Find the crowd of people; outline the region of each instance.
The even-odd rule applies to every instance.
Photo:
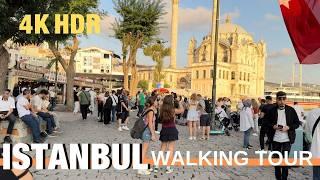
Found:
[[[144,90],[138,92],[135,97],[129,96],[129,92],[124,89],[113,91],[97,90],[91,89],[79,88],[74,91],[75,104],[74,109],[75,114],[80,111],[83,120],[87,120],[88,114],[92,114],[97,110],[98,122],[108,125],[112,123],[117,123],[117,127],[119,131],[129,131],[128,125],[130,112],[137,109],[136,117],[144,120],[145,128],[141,136],[143,147],[142,154],[142,158],[146,159],[150,143],[154,142],[158,140],[161,142],[160,150],[166,152],[170,152],[170,156],[174,154],[176,142],[179,140],[179,132],[176,125],[187,125],[189,134],[189,141],[202,140],[209,140],[212,123],[212,113],[225,124],[227,128],[234,119],[230,99],[225,97],[217,99],[214,112],[210,99],[203,97],[199,94],[193,94],[189,97],[179,96],[175,93],[159,93],[156,91],[148,93]],[[319,121],[320,113],[320,109],[316,109],[312,111],[306,116],[302,107],[295,103],[293,107],[287,105],[286,93],[279,91],[274,102],[271,95],[257,100],[245,98],[238,102],[236,116],[239,120],[240,131],[244,132],[243,147],[246,151],[254,147],[250,143],[250,136],[259,136],[260,145],[259,150],[266,150],[264,145],[268,145],[268,150],[281,152],[290,151],[296,137],[296,129],[300,126],[305,127],[305,131],[309,133],[309,138],[311,146],[311,151],[316,157],[320,157],[320,129],[316,128]],[[21,93],[15,97],[11,97],[11,90],[6,90],[0,98],[0,119],[9,121],[7,135],[3,141],[10,144],[12,141],[10,137],[16,120],[15,111],[20,119],[31,128],[33,137],[33,142],[38,143],[44,142],[47,137],[54,137],[61,133],[59,129],[59,122],[53,113],[49,111],[50,102],[49,101],[50,95],[47,89],[41,89],[36,92],[29,89],[22,89]],[[282,166],[275,166],[275,178],[283,180],[288,178],[288,167]],[[146,175],[159,171],[159,167],[155,166],[153,169],[137,171],[139,174]],[[41,133],[40,121],[46,121],[46,130]],[[319,176],[319,167],[314,167],[314,174]],[[172,167],[168,166],[165,173],[173,173]],[[163,124],[159,132],[159,123]],[[201,133],[197,132],[201,129]]]
[[[12,143],[12,139],[11,137],[15,123],[18,117],[31,129],[34,143],[41,143],[45,142],[46,138],[51,137],[55,137],[61,133],[59,121],[55,113],[49,111],[50,107],[50,99],[49,91],[46,89],[31,90],[26,88],[22,88],[20,94],[16,94],[16,96],[11,96],[11,89],[6,89],[0,97],[0,120],[8,120],[9,124],[7,130],[7,134],[4,139],[4,143]],[[46,121],[46,129],[42,132],[40,125],[41,121]]]

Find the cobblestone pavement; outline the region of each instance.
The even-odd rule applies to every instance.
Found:
[[[144,177],[138,176],[134,170],[116,171],[112,169],[106,170],[73,170],[69,171],[63,170],[32,170],[35,178],[40,180],[44,179],[49,180],[64,180],[101,179],[109,180],[154,179],[174,180],[175,179],[216,180],[220,179],[225,180],[233,179],[236,180],[257,179],[270,180],[274,179],[274,172],[272,167],[214,167],[176,167],[174,173],[168,175],[161,171],[159,173]],[[74,143],[139,143],[139,141],[131,139],[128,131],[118,132],[115,123],[107,126],[97,122],[96,116],[90,116],[87,121],[80,120],[80,114],[74,115],[71,113],[57,113],[60,118],[63,132],[59,137],[49,139],[47,143],[63,143],[67,144]],[[212,136],[209,141],[192,141],[188,140],[187,128],[182,126],[178,127],[180,133],[179,136],[180,139],[177,143],[176,149],[182,151],[189,151],[193,152],[201,150],[204,151],[233,151],[242,150],[242,133],[233,131],[230,137],[224,136]],[[311,179],[312,175],[311,168],[294,168],[289,170],[289,179],[303,180],[304,179]],[[258,137],[251,137],[251,143],[257,151],[258,147]],[[151,145],[151,150],[158,150],[160,146],[160,142],[156,142]],[[131,117],[131,122],[129,127],[131,127],[135,119],[134,117]],[[249,151],[250,156],[254,156],[254,150]]]

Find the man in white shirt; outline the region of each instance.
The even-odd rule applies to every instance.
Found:
[[[42,89],[39,93],[39,94],[34,96],[31,101],[32,107],[32,111],[42,118],[47,124],[47,128],[46,132],[50,138],[56,136],[53,134],[56,127],[53,115],[49,114],[49,113],[44,111],[42,108],[43,100],[44,96],[48,96],[49,94],[48,90],[44,89]]]
[[[300,122],[303,124],[305,123],[304,116],[304,111],[303,107],[302,107],[297,103],[299,102],[294,102],[294,106],[293,107],[295,110],[298,116]]]
[[[306,131],[312,136],[311,151],[313,158],[320,158],[320,116],[320,108],[316,108],[308,113],[306,120]],[[319,180],[320,178],[320,167],[318,166],[319,167],[314,166],[313,169],[313,179],[315,180]]]
[[[91,112],[92,115],[95,109],[95,102],[97,94],[93,89],[93,88],[89,90],[90,98],[90,104],[89,108]]]
[[[13,114],[13,110],[15,107],[15,103],[14,99],[10,96],[11,90],[7,89],[7,91],[6,89],[1,97],[0,95],[0,121],[7,120],[9,121],[9,124],[7,129],[7,133],[4,139],[4,143],[12,143],[12,141],[10,135],[12,134],[16,118]]]
[[[44,142],[44,138],[43,140],[40,135],[41,131],[40,130],[40,126],[38,121],[35,116],[35,115],[32,114],[31,109],[32,107],[30,103],[29,104],[29,100],[31,97],[31,92],[29,89],[25,89],[23,92],[23,96],[20,97],[17,102],[17,108],[19,116],[23,122],[29,126],[31,128],[33,137],[33,142],[36,143],[42,143]]]
[[[112,93],[110,97],[111,97],[112,101],[112,107],[111,112],[112,116],[111,118],[111,122],[115,122],[116,118],[116,108],[118,104],[118,98],[116,94],[116,91],[112,90]]]

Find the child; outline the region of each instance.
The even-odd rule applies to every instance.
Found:
[[[199,105],[200,109],[199,107],[200,119],[200,126],[202,129],[202,136],[201,140],[209,140],[210,132],[210,123],[211,119],[210,116],[201,105]]]

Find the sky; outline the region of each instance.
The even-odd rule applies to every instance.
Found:
[[[299,62],[297,58],[282,17],[278,0],[221,0],[221,21],[225,21],[224,20],[228,14],[232,17],[232,22],[241,26],[252,35],[255,41],[264,40],[267,45],[268,58],[266,60],[266,81],[278,83],[283,82],[283,83],[292,82],[292,73],[294,64]],[[183,68],[187,63],[187,49],[189,40],[194,36],[199,44],[204,36],[208,35],[211,30],[211,26],[212,6],[213,0],[180,0],[179,7],[179,30],[177,60],[177,66]],[[93,46],[111,50],[120,55],[121,53],[121,45],[120,41],[112,37],[113,33],[111,29],[111,25],[118,16],[114,10],[112,0],[101,0],[100,9],[107,11],[108,16],[103,19],[101,24],[102,32],[96,35],[92,35],[81,39],[80,44],[82,48]],[[168,41],[167,46],[170,46],[171,0],[162,0],[166,5],[165,9],[167,13],[161,20],[165,26],[161,31],[160,37],[166,41]],[[319,71],[320,65],[303,65],[303,83],[309,83],[320,84]],[[154,64],[149,57],[144,56],[140,49],[137,59],[138,64],[150,65]],[[296,70],[296,81],[298,81],[298,74],[299,66],[295,64]],[[169,58],[165,58],[166,64],[169,64]]]

